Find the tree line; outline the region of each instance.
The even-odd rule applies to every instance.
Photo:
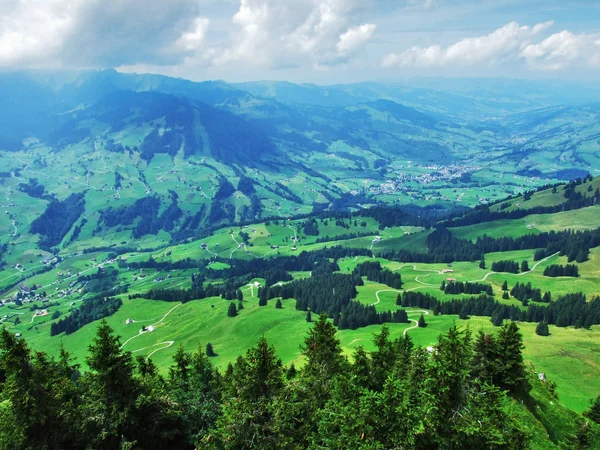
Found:
[[[50,336],[54,336],[63,332],[67,335],[71,334],[88,324],[94,321],[99,320],[112,315],[122,306],[122,300],[114,297],[99,297],[101,296],[84,300],[81,306],[71,311],[69,315],[64,318],[52,323],[50,330]]]
[[[322,314],[306,334],[301,350],[305,363],[301,369],[283,364],[264,337],[222,372],[216,369],[201,347],[194,354],[178,348],[166,376],[161,375],[151,360],[122,351],[120,338],[102,321],[87,354],[88,371],[83,373],[63,348],[58,359],[29,349],[26,342],[4,329],[0,333],[0,405],[0,447],[18,450],[36,448],[77,450],[86,448],[119,449],[232,449],[371,448],[458,449],[464,448],[527,449],[533,436],[523,420],[527,414],[521,403],[534,404],[530,394],[532,383],[540,383],[524,365],[522,337],[515,322],[506,322],[495,334],[460,331],[454,326],[439,336],[432,352],[414,345],[409,335],[393,339],[385,326],[373,337],[374,351],[368,352],[358,346],[350,360],[344,356],[333,324]],[[597,439],[598,427],[578,428],[576,423],[563,424],[574,438]]]
[[[560,277],[564,276],[573,277],[579,277],[579,273],[578,266],[574,264],[560,265],[555,264],[547,266],[544,270],[543,275],[550,277]]]
[[[429,263],[449,263],[455,261],[475,261],[480,259],[482,254],[494,252],[503,252],[528,249],[543,249],[545,255],[558,253],[562,256],[566,255],[569,261],[583,262],[587,260],[590,248],[600,247],[600,228],[594,230],[576,231],[569,230],[544,232],[537,234],[530,234],[513,238],[509,237],[493,238],[486,235],[478,237],[476,242],[458,238],[452,235],[451,231],[444,227],[439,227],[427,236],[426,241],[427,252],[416,252],[402,249],[379,253],[377,256],[396,261],[403,262],[407,261]]]

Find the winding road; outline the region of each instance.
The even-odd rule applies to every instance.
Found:
[[[542,263],[555,256],[559,255],[560,252],[557,252],[553,254],[545,258],[544,258],[533,265],[531,269],[525,272],[520,273],[516,276],[521,276],[531,272],[536,269],[538,265]]]
[[[418,328],[418,320],[410,319],[409,317],[409,321],[414,322],[414,325],[404,330],[403,334],[405,337],[408,332],[408,331],[413,329]],[[425,310],[415,310],[411,311],[407,311],[407,315],[418,314],[430,315],[429,314],[429,312]]]
[[[157,326],[163,322],[173,311],[182,305],[181,303],[170,309],[167,313],[166,313],[157,321],[148,327],[153,327]],[[120,348],[123,349],[125,346],[127,344],[134,339],[135,339],[148,332],[147,328],[145,331],[140,330],[137,335],[132,336],[123,343]],[[173,345],[174,341],[166,341],[160,343],[154,344],[146,348],[170,342],[170,344],[163,348],[158,349],[152,352],[146,357],[150,357],[154,353],[159,350],[167,348]],[[133,350],[132,353],[137,351],[141,351],[144,349]],[[142,322],[140,321],[133,321],[136,322]]]

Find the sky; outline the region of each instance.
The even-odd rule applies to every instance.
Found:
[[[222,79],[227,81],[280,80],[326,84],[363,81],[391,81],[424,76],[473,77],[503,77],[537,79],[595,80],[600,74],[600,1],[594,0],[210,0],[0,0],[0,69],[92,69],[115,68],[121,72],[155,73],[195,80]]]

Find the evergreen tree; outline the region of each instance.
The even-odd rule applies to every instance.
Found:
[[[502,295],[502,299],[507,300],[510,298],[508,291],[504,290]]]
[[[236,292],[236,297],[239,303],[243,301],[243,294],[241,290],[239,289],[237,289]]]
[[[483,383],[493,383],[495,377],[498,369],[497,369],[499,354],[498,344],[496,339],[492,334],[486,333],[480,330],[474,342],[474,353],[472,367],[472,375]]]
[[[493,325],[497,327],[502,325],[502,324],[504,320],[501,309],[500,308],[496,308],[492,314],[491,319],[490,319]]]
[[[506,280],[505,280],[502,285],[502,289],[503,291],[507,291],[508,289],[508,285]]]
[[[206,350],[205,352],[207,357],[213,357],[217,356],[215,352],[211,343],[207,343],[206,346]]]
[[[306,322],[312,323],[310,322],[312,322],[312,318],[310,308],[307,312],[306,318]]]
[[[529,268],[527,260],[523,260],[521,263],[520,268],[521,273],[528,272],[529,270]]]
[[[590,402],[591,404],[589,409],[583,412],[583,415],[593,421],[599,424],[600,424],[600,395],[596,397],[596,399]]]
[[[237,316],[237,310],[236,306],[234,302],[230,302],[227,314],[229,318],[230,317],[234,317]]]
[[[237,307],[238,312],[244,309],[244,306],[242,301],[239,301]]]
[[[276,309],[282,309],[282,304],[281,299],[277,299],[275,306]]]
[[[276,356],[274,348],[262,336],[255,347],[248,350],[245,357],[239,357],[234,366],[231,381],[229,385],[229,392],[235,396],[226,399],[223,405],[223,413],[218,419],[215,436],[208,438],[216,444],[222,444],[224,448],[231,449],[254,448],[274,449],[280,447],[279,436],[273,426],[272,403],[281,391],[283,387],[283,366],[280,359]]]
[[[522,336],[516,323],[512,321],[508,321],[507,323],[503,324],[498,333],[497,338],[499,353],[500,366],[498,372],[497,384],[500,388],[505,389],[516,395],[522,395],[526,394],[530,391],[531,387],[528,382],[522,353],[524,347]]]
[[[418,320],[418,327],[423,328],[425,328],[427,325],[423,314],[421,314]]]
[[[294,364],[292,363],[289,367],[286,373],[286,379],[290,380],[296,377],[297,373],[297,370]]]
[[[482,253],[480,260],[479,267],[481,269],[485,269],[486,267],[484,256]]]
[[[545,322],[539,322],[536,327],[535,332],[537,335],[544,336],[549,336],[550,334],[548,324]]]

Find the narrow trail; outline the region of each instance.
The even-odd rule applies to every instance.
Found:
[[[428,286],[435,286],[435,284],[427,283],[423,282],[418,279],[421,277],[427,277],[433,275],[433,273],[429,273],[431,274],[424,275],[420,275],[415,277],[415,282],[416,282],[423,285]]]
[[[146,347],[139,349],[131,351],[131,353],[135,353],[143,351],[148,349],[154,347],[166,344],[164,347],[161,347],[156,349],[149,353],[146,357],[146,359],[150,358],[153,354],[161,350],[167,349],[173,345],[175,341],[163,341],[165,342],[156,343]]]
[[[472,283],[475,282],[479,282],[486,281],[488,277],[489,276],[497,272],[491,272],[491,271],[487,273],[482,279],[478,280],[474,280],[468,281]]]
[[[545,258],[544,258],[533,265],[531,269],[525,272],[524,272],[517,274],[517,276],[521,276],[529,273],[535,270],[538,266],[540,264],[555,256],[559,255],[560,252],[557,252],[553,254]]]
[[[148,326],[156,326],[160,324],[176,309],[182,305],[181,303],[172,308],[166,313],[156,322]],[[147,330],[145,331],[140,330],[138,334],[133,336],[128,339],[122,344],[120,348],[123,349],[125,346],[127,344],[134,339],[139,337],[148,332]]]
[[[413,329],[418,328],[418,320],[412,319],[408,319],[412,322],[414,322],[414,325],[404,330],[403,335],[403,336],[407,336],[408,331]],[[415,310],[411,311],[407,311],[407,315],[418,314],[430,315],[429,314],[429,312],[425,310]]]
[[[401,293],[402,291],[403,290],[391,289],[383,289],[376,292],[375,295],[377,299],[377,301],[376,302],[371,304],[370,306],[374,306],[380,303],[381,300],[380,299],[379,294],[382,292],[392,292]]]
[[[218,256],[218,254],[210,250],[209,249],[207,244],[206,249],[206,251],[211,254],[215,256]]]
[[[234,234],[235,233],[230,233],[230,236],[237,246],[238,247],[231,251],[229,259],[232,259],[234,252],[240,249],[243,246],[235,239]]]
[[[392,270],[392,271],[396,271],[401,269],[405,267],[412,267],[414,271],[423,272],[430,272],[434,273],[443,274],[443,272],[442,271],[433,269],[434,270],[429,270],[417,269],[416,265],[406,264],[404,264]]]
[[[292,230],[294,233],[294,242],[295,242],[299,241],[297,239],[297,233],[295,228],[290,225],[288,225],[288,228]]]

